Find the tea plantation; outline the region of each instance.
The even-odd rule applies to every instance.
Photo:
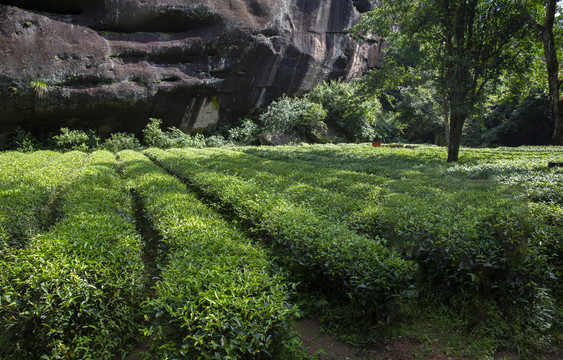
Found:
[[[563,162],[563,147],[541,147],[462,149],[459,163],[444,163],[445,149],[431,146],[373,147],[369,144],[260,147],[187,148],[81,152],[0,152],[0,359],[94,359],[117,358],[184,359],[307,359],[294,326],[297,317],[312,316],[320,319],[328,330],[360,348],[404,333],[408,322],[440,323],[458,337],[453,354],[464,358],[485,358],[504,348],[528,358],[545,354],[562,343],[563,263],[563,167],[548,167],[549,162]]]

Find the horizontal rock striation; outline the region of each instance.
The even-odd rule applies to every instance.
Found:
[[[347,34],[347,29],[358,21],[359,11],[370,10],[370,1],[334,0],[203,0],[87,0],[79,1],[45,0],[1,1],[0,6],[0,131],[8,131],[17,126],[41,132],[55,131],[64,126],[79,128],[96,128],[102,135],[117,131],[140,131],[151,117],[161,118],[167,126],[174,126],[188,130],[200,130],[221,122],[231,121],[253,109],[262,107],[283,94],[298,94],[309,90],[321,81],[338,78],[351,79],[359,76],[376,63],[378,58],[377,43],[355,43]]]

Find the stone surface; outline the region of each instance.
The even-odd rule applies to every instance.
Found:
[[[19,126],[39,132],[55,131],[64,126],[116,131],[140,131],[151,117],[162,118],[165,126],[199,130],[217,123],[231,121],[253,109],[265,106],[280,95],[306,92],[321,81],[337,78],[350,79],[359,76],[378,61],[377,44],[369,43],[359,44],[347,37],[346,30],[358,20],[359,12],[369,8],[371,2],[362,0],[98,0],[67,1],[59,0],[0,0],[0,132]]]
[[[260,145],[275,146],[279,146],[293,144],[304,143],[308,142],[308,139],[295,135],[291,135],[280,133],[259,133],[258,138]]]

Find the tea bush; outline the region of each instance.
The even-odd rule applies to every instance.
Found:
[[[89,156],[89,163],[62,193],[60,212],[62,218],[45,233],[35,236],[27,247],[0,260],[0,353],[7,359],[44,358],[111,358],[124,354],[137,335],[143,314],[138,310],[144,297],[143,277],[144,267],[140,257],[141,243],[132,220],[131,200],[127,190],[117,175],[117,168],[114,155],[108,152],[96,152]]]
[[[467,349],[481,344],[480,356],[491,355],[499,347],[518,349],[524,356],[551,347],[561,330],[562,269],[562,169],[547,167],[547,162],[563,162],[563,152],[557,147],[462,149],[459,164],[445,164],[445,149],[428,146],[396,148],[349,144],[207,149],[145,150],[157,163],[180,178],[249,233],[269,246],[269,253],[247,239],[231,222],[226,221],[186,190],[187,186],[137,152],[125,151],[118,153],[127,183],[121,181],[115,156],[105,150],[93,153],[0,152],[0,315],[0,357],[8,359],[33,358],[112,358],[126,356],[139,340],[152,348],[146,355],[162,358],[299,358],[298,340],[290,334],[294,310],[287,301],[292,288],[283,273],[268,261],[268,254],[275,254],[277,263],[283,265],[302,290],[321,290],[327,300],[348,304],[346,316],[328,311],[332,325],[345,317],[360,316],[368,322],[396,311],[396,295],[419,295],[405,307],[436,319],[430,310],[446,313],[458,337],[481,338]],[[157,247],[146,242],[143,257],[155,250],[154,259],[146,260],[148,271],[141,260],[142,244],[134,224],[130,188],[138,195],[146,218],[162,236]]]
[[[78,168],[82,166],[86,154],[75,152],[62,155],[51,151],[42,151],[30,153],[7,152],[0,155],[0,164],[2,168],[0,175],[0,233],[0,254],[9,251],[9,247],[20,247],[25,245],[30,237],[34,236],[53,221],[54,211],[53,207],[57,199],[60,188],[70,182]]]
[[[218,199],[236,213],[239,218],[252,224],[257,231],[264,232],[274,243],[276,250],[285,255],[293,272],[302,281],[343,300],[347,299],[373,316],[387,316],[393,306],[393,299],[403,294],[410,284],[415,270],[414,264],[400,259],[398,255],[377,241],[368,239],[356,234],[343,225],[320,218],[312,209],[296,205],[268,188],[263,188],[253,181],[245,181],[235,176],[222,174],[200,165],[197,159],[198,150],[171,150],[164,152],[151,149],[145,153],[160,162],[168,169],[197,186],[204,192]]]
[[[522,269],[530,229],[527,225],[527,207],[492,187],[484,193],[482,184],[472,184],[468,180],[462,190],[442,181],[424,178],[424,182],[408,180],[385,181],[381,176],[362,174],[348,174],[344,171],[338,171],[331,183],[341,183],[338,192],[327,190],[324,180],[326,175],[324,171],[315,171],[312,167],[294,162],[271,161],[224,149],[215,149],[198,155],[196,159],[199,164],[212,169],[253,181],[259,186],[282,195],[293,203],[314,209],[315,213],[333,222],[344,222],[364,233],[386,238],[389,244],[419,263],[419,280],[434,290],[442,286],[448,297],[463,289],[477,290],[484,294],[506,291],[522,291],[517,295],[533,302],[536,295],[526,290],[525,283],[514,284],[513,277],[525,278],[529,281],[544,281],[546,274],[542,275],[536,271],[540,265],[533,271]],[[363,195],[354,197],[346,195],[352,189],[359,186],[364,190]]]
[[[162,271],[156,284],[156,295],[145,304],[147,308],[156,313],[153,323],[145,332],[151,339],[153,351],[161,358],[190,357],[204,359],[220,359],[235,358],[256,359],[269,358],[273,355],[279,358],[280,347],[289,333],[288,329],[294,315],[294,311],[288,301],[289,288],[285,279],[269,262],[263,250],[256,247],[238,231],[187,191],[184,184],[155,165],[143,154],[123,151],[120,155],[124,165],[124,174],[143,200],[147,218],[159,232],[167,249],[167,255],[161,261]]]

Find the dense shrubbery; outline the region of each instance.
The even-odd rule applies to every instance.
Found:
[[[162,122],[160,119],[151,118],[143,131],[144,141],[148,147],[168,148],[177,147],[205,147],[205,140],[201,134],[198,134],[193,137],[174,127],[170,127],[166,132],[160,129]]]
[[[294,204],[279,193],[273,193],[270,188],[265,188],[253,181],[244,181],[236,176],[223,174],[209,169],[201,165],[198,157],[205,158],[206,154],[195,151],[174,151],[164,152],[150,149],[147,154],[163,164],[166,168],[198,186],[203,191],[219,199],[241,218],[273,240],[276,250],[286,257],[287,264],[299,280],[324,291],[341,300],[349,299],[357,308],[372,316],[384,317],[390,314],[393,308],[394,301],[408,290],[415,267],[411,263],[400,259],[397,254],[385,248],[380,242],[362,237],[349,230],[345,225],[329,221],[319,216],[313,209]]]
[[[470,146],[509,146],[532,145],[544,145],[550,143],[553,130],[553,120],[549,100],[545,95],[532,94],[522,99],[513,98],[504,103],[492,106],[488,112],[471,120],[467,125],[465,131],[464,143]]]
[[[290,98],[285,96],[271,103],[267,109],[259,118],[265,132],[273,132],[299,136],[311,142],[344,141],[356,142],[377,140],[386,141],[393,139],[400,134],[400,128],[392,116],[387,116],[383,114],[379,100],[374,96],[367,96],[357,84],[346,83],[339,81],[320,84],[308,94],[301,98]]]
[[[349,83],[334,81],[318,85],[310,92],[301,98],[284,96],[275,100],[259,115],[249,113],[248,117],[229,124],[223,124],[216,133],[209,132],[207,139],[199,134],[191,136],[174,127],[161,131],[162,120],[151,118],[143,131],[143,146],[160,148],[220,146],[236,144],[241,145],[258,145],[258,134],[263,133],[283,134],[298,142],[324,143],[380,141],[385,142],[433,143],[445,145],[444,119],[439,97],[431,87],[415,79],[408,86],[376,88],[389,79],[383,79],[367,86],[368,81]],[[462,142],[468,146],[511,146],[548,144],[553,130],[553,120],[547,97],[536,91],[527,96],[504,98],[491,97],[489,102],[468,120],[465,126]],[[18,128],[11,134],[0,134],[0,150],[8,148],[20,151],[30,151],[53,146],[61,150],[91,151],[101,147],[115,152],[125,149],[140,149],[141,145],[133,134],[117,133],[102,142],[93,130],[86,131],[64,128],[48,142],[41,143],[28,131]]]
[[[14,131],[14,135],[12,141],[14,147],[17,151],[24,152],[30,152],[36,150],[39,148],[37,140],[32,133],[21,128],[16,128]]]
[[[114,153],[127,149],[132,150],[140,150],[142,149],[139,139],[135,138],[134,134],[122,133],[113,133],[109,138],[105,140],[101,148],[110,151]]]
[[[232,128],[228,131],[230,140],[242,145],[252,145],[257,142],[260,131],[260,127],[250,119],[243,119],[241,125],[237,127]]]
[[[328,83],[324,83],[315,87],[307,96],[308,100],[315,103],[321,104],[327,113],[325,121],[326,125],[342,136],[348,141],[356,142],[377,140],[382,141],[389,140],[397,135],[397,130],[383,115],[380,102],[374,95],[368,96],[357,85],[336,81]]]
[[[305,98],[290,98],[284,96],[270,104],[265,112],[260,116],[260,120],[263,125],[265,132],[274,133],[295,134],[303,137],[309,139],[315,129],[323,129],[327,127],[324,121],[326,114],[321,105],[309,101]]]
[[[0,352],[4,358],[18,359],[39,358],[110,358],[126,352],[131,341],[138,336],[138,328],[143,316],[138,310],[145,295],[142,281],[144,269],[141,259],[140,240],[132,220],[131,198],[117,175],[117,167],[114,154],[106,152],[98,152],[90,155],[88,165],[82,169],[76,179],[66,186],[61,199],[60,212],[62,219],[50,227],[49,231],[33,238],[27,247],[0,260]]]
[[[60,128],[61,134],[54,136],[53,140],[58,149],[65,151],[85,151],[94,150],[99,147],[100,139],[92,129],[87,132],[79,130],[70,130],[67,128]]]
[[[417,143],[435,143],[436,136],[444,136],[444,131],[443,115],[438,103],[434,92],[430,89],[420,86],[415,86],[411,87],[403,87],[395,91],[390,92],[388,99],[390,105],[390,109],[385,114],[393,119],[393,123],[399,128],[399,132],[398,136],[410,142]]]
[[[184,184],[161,169],[140,153],[122,152],[120,156],[124,164],[124,174],[142,199],[147,217],[161,236],[168,252],[160,261],[162,271],[156,284],[156,295],[145,304],[147,308],[157,314],[151,325],[145,332],[151,338],[153,351],[162,358],[191,357],[205,359],[220,359],[233,358],[256,359],[269,358],[268,353],[279,359],[283,358],[281,351],[291,351],[291,349],[282,349],[294,311],[288,303],[289,288],[281,274],[275,274],[264,252],[255,246],[231,225],[199,201],[194,195],[187,192]]]

